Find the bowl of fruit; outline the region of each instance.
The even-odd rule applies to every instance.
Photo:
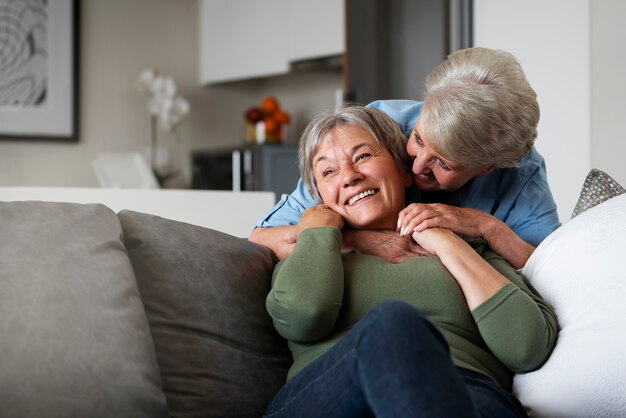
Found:
[[[282,143],[287,141],[287,128],[290,121],[290,115],[282,109],[278,101],[274,96],[265,96],[258,106],[251,106],[245,111],[244,120],[246,129],[244,138],[247,143]]]

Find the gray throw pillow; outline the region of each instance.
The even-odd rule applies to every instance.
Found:
[[[12,417],[167,417],[166,399],[162,391],[154,347],[130,262],[123,244],[121,227],[116,214],[104,206],[62,203],[25,202],[0,202],[0,235],[2,244],[0,262],[0,416]]]
[[[243,239],[205,228],[132,211],[123,211],[118,214],[123,227],[125,243],[135,272],[155,343],[163,385],[172,417],[260,417],[273,396],[284,383],[292,359],[286,343],[276,332],[265,308],[265,299],[270,287],[271,276],[276,259],[268,249]]]
[[[597,169],[592,169],[588,174],[583,184],[583,186],[571,217],[573,218],[583,212],[601,203],[625,192],[625,189],[606,173]]]

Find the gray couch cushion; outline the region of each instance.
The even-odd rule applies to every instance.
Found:
[[[153,343],[130,263],[123,245],[119,221],[113,212],[101,205],[30,202],[0,202],[0,234],[2,245],[0,258],[0,415],[10,417],[164,417],[168,414],[160,380]]]
[[[273,395],[285,381],[287,370],[291,363],[291,355],[284,340],[275,332],[270,318],[265,309],[265,299],[270,287],[271,274],[276,260],[269,250],[241,238],[237,238],[220,232],[141,213],[123,211],[118,214],[123,227],[125,243],[133,265],[154,339],[165,392],[171,414],[175,417],[260,417]]]

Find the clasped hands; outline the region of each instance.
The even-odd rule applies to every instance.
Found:
[[[439,249],[448,240],[456,237],[456,233],[472,236],[480,236],[480,230],[476,212],[481,212],[472,209],[460,208],[442,204],[411,204],[400,212],[396,231],[390,230],[360,230],[344,228],[344,219],[329,207],[323,204],[306,209],[298,224],[299,230],[315,227],[327,226],[336,227],[342,230],[344,240],[343,247],[344,251],[358,250],[364,253],[381,257],[393,263],[398,263],[406,259],[417,256],[429,256],[436,255]],[[297,237],[290,236],[294,242]]]

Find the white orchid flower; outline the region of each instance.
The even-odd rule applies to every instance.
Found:
[[[145,69],[139,76],[136,84],[142,90],[149,92],[148,108],[149,114],[158,119],[159,124],[162,129],[168,132],[176,132],[181,121],[190,112],[190,106],[188,102],[181,97],[176,95],[177,89],[176,85],[172,77],[168,76],[161,76],[155,71],[151,69]]]
[[[153,69],[147,69],[142,71],[139,76],[136,82],[137,88],[142,91],[149,90],[152,84],[155,77],[155,73]]]
[[[179,96],[174,99],[171,111],[173,118],[176,122],[176,123],[189,113],[190,109],[190,105],[186,100]]]
[[[160,96],[168,98],[173,98],[176,93],[176,85],[172,77],[167,76],[157,76],[153,81],[150,87],[150,92],[154,95]]]

